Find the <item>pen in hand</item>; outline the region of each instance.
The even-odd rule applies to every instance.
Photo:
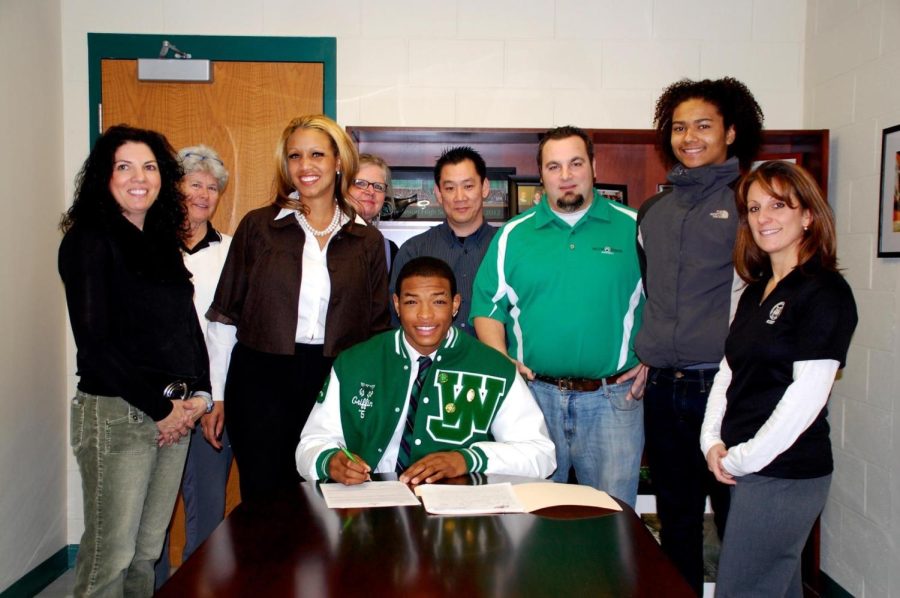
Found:
[[[338,443],[338,446],[345,455],[349,460],[355,463],[359,463],[359,459],[354,455],[350,453],[346,446],[341,443]]]
[[[369,475],[368,471],[370,471],[369,467],[347,449],[346,446],[341,443],[338,443],[338,446],[342,452],[350,462],[360,465],[364,465],[366,468],[366,479],[367,481],[371,480],[371,476]]]

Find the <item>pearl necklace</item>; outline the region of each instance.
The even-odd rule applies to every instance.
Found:
[[[337,205],[335,205],[333,218],[330,224],[323,230],[316,230],[311,226],[302,212],[298,212],[298,219],[302,227],[308,232],[316,237],[326,237],[335,231],[340,225],[341,213]]]

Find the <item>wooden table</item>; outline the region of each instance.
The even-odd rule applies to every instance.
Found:
[[[265,501],[241,503],[162,588],[157,596],[225,597],[354,596],[451,596],[458,598],[489,596],[548,596],[554,598],[581,596],[692,596],[692,592],[632,510],[624,505],[622,513],[593,508],[563,507],[542,510],[537,514],[512,514],[466,517],[441,517],[428,515],[421,506],[350,510],[329,510],[315,484],[303,483],[294,490]],[[484,477],[458,478],[455,483],[484,483]]]

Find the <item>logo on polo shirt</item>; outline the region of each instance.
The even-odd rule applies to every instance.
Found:
[[[772,307],[769,313],[769,319],[765,322],[770,325],[775,323],[775,322],[781,314],[783,310],[785,303],[783,300]]]
[[[439,442],[464,446],[477,434],[488,434],[490,427],[502,398],[506,392],[506,379],[468,372],[443,370],[434,378],[440,406],[438,414],[427,418],[427,430],[432,439]]]
[[[729,211],[722,209],[710,213],[710,216],[715,219],[729,219]]]
[[[621,249],[608,246],[602,247],[593,247],[593,251],[598,251],[602,254],[607,255],[612,255],[622,253]]]
[[[375,385],[361,382],[360,387],[357,394],[351,399],[351,403],[357,407],[360,419],[364,419],[366,414],[366,410],[374,405],[373,401],[371,399],[374,393]]]

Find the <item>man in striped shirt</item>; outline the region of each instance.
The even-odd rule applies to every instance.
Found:
[[[643,441],[642,379],[634,381],[640,366],[632,346],[641,318],[643,294],[635,241],[636,211],[594,193],[593,147],[589,135],[575,127],[561,127],[547,132],[540,142],[537,159],[546,196],[536,207],[507,222],[493,239],[475,279],[471,316],[479,339],[515,360],[544,414],[556,451],[558,468],[552,479],[566,482],[573,467],[578,481],[598,488],[635,505]]]
[[[490,191],[490,184],[486,176],[486,164],[481,155],[471,147],[461,146],[448,149],[438,159],[434,168],[435,196],[445,212],[446,220],[425,232],[408,239],[401,247],[393,264],[390,288],[391,293],[397,292],[396,280],[400,269],[413,258],[427,256],[438,258],[449,264],[456,278],[461,299],[459,311],[453,322],[460,330],[474,336],[469,319],[473,280],[487,248],[497,229],[486,222],[483,215],[483,203]],[[396,312],[391,312],[395,326],[399,324]]]

